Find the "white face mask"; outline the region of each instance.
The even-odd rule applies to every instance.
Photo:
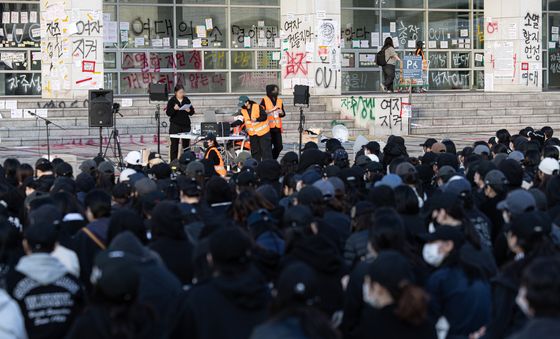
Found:
[[[374,308],[378,309],[382,307],[382,306],[374,295],[373,297],[370,292],[370,287],[368,283],[364,282],[362,287],[363,301],[367,304]]]
[[[521,287],[517,295],[516,300],[516,304],[527,317],[530,317],[531,315],[530,307],[526,298],[526,289],[525,287]]]
[[[425,262],[432,266],[436,267],[440,266],[444,259],[445,259],[445,255],[444,254],[439,252],[439,244],[435,243],[429,243],[424,245],[422,253],[424,258]]]

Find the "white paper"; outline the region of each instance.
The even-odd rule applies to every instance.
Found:
[[[168,37],[164,37],[163,40],[163,46],[166,47],[170,47],[170,38]]]
[[[186,104],[182,106],[178,109],[181,111],[185,111],[191,108],[192,106],[192,104]]]
[[[133,100],[130,98],[122,98],[121,101],[121,107],[132,107],[133,105]]]
[[[413,40],[408,40],[407,48],[408,46],[409,50],[411,48],[415,48],[416,46],[416,42]]]
[[[12,24],[16,24],[19,23],[19,12],[14,12],[16,11],[12,12],[11,13],[11,22]]]
[[[326,17],[326,11],[317,11],[316,14],[317,19],[325,19]]]
[[[458,46],[459,49],[463,49],[464,48],[464,44],[463,43],[459,43]]]
[[[436,49],[437,47],[437,41],[433,40],[430,40],[428,43],[429,50],[430,49]]]
[[[29,22],[32,23],[37,23],[37,12],[35,11],[31,11],[29,14]]]
[[[272,59],[273,61],[277,61],[280,60],[280,52],[273,52],[272,55]]]
[[[6,100],[5,103],[5,109],[17,109],[17,101],[15,100]]]
[[[305,45],[305,52],[312,54],[314,51],[314,45],[311,43]]]
[[[196,29],[197,37],[200,38],[205,38],[207,37],[206,26],[202,25],[198,25],[197,27],[196,25]]]
[[[453,39],[452,42],[452,46],[456,46],[458,43],[457,39]]]
[[[145,41],[144,37],[136,37],[134,41],[136,47],[143,46],[145,45]]]
[[[12,109],[11,112],[11,119],[21,119],[23,117],[22,110],[20,109]]]
[[[396,31],[396,22],[390,22],[390,33],[395,33]]]
[[[117,22],[113,21],[107,21],[109,22],[104,22],[104,27],[103,31],[104,35],[104,43],[112,44],[113,43],[118,43],[118,31]]]
[[[20,23],[25,24],[27,24],[29,21],[28,12],[21,12]]]
[[[120,22],[119,25],[119,29],[122,30],[129,31],[130,25],[130,23],[128,22]]]
[[[484,61],[483,60],[483,54],[477,53],[475,55],[475,61],[480,62]]]
[[[360,47],[363,48],[369,48],[369,41],[367,40],[361,40],[360,43]]]
[[[559,34],[552,34],[551,37],[551,41],[557,41],[555,42],[559,41]]]
[[[470,44],[465,44],[465,49],[470,49],[471,48]]]
[[[3,12],[2,15],[2,23],[5,24],[10,24],[10,12]]]
[[[446,49],[450,48],[448,46],[448,41],[440,41],[440,48],[442,49]]]
[[[0,109],[5,109],[5,100],[0,100]]]
[[[551,29],[552,34],[558,34],[559,32],[559,27],[557,26],[552,26]]]
[[[267,46],[267,40],[265,39],[258,39],[258,47],[262,47],[266,48]]]
[[[467,37],[469,36],[469,32],[468,29],[461,29],[460,32],[460,36],[463,37]]]
[[[352,40],[352,48],[360,48],[360,40]]]
[[[47,117],[48,111],[47,109],[36,109],[35,113],[39,116],[45,118]]]
[[[400,42],[398,38],[393,38],[393,43],[395,48],[399,48],[400,46]]]
[[[202,40],[198,38],[199,39],[193,39],[192,44],[193,44],[193,48],[201,48],[202,46]]]
[[[250,48],[251,46],[251,38],[247,36],[245,36],[244,39],[244,48]]]
[[[188,47],[189,45],[189,40],[187,39],[177,39],[177,47]]]
[[[310,53],[307,53],[306,56],[306,61],[309,62],[313,62],[314,60],[314,54]]]
[[[484,87],[485,91],[493,91],[494,89],[494,75],[491,73],[485,73],[484,76]]]
[[[161,39],[152,39],[152,47],[163,47],[163,40]]]
[[[281,46],[281,42],[280,38],[275,38],[274,41],[274,48],[279,49]]]
[[[372,32],[371,35],[371,45],[372,47],[376,47],[379,46],[379,40],[380,36],[379,32]]]
[[[508,39],[516,40],[517,38],[517,36],[518,28],[516,23],[510,23],[508,27]]]
[[[262,30],[259,30],[259,39],[266,39],[266,31],[264,29],[260,29]]]
[[[258,23],[258,27],[264,27],[265,25],[265,21],[263,20],[259,20]]]
[[[213,23],[213,19],[211,18],[206,18],[205,21],[206,29],[208,30],[212,30],[214,27]]]
[[[555,49],[556,47],[556,42],[552,41],[549,41],[548,45],[548,49]]]

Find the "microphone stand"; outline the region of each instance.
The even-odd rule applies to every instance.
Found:
[[[49,125],[53,125],[62,130],[66,130],[66,129],[46,118],[42,117],[31,111],[28,111],[28,114],[35,117],[36,119],[40,119],[44,121],[46,126],[47,151],[48,158],[49,162],[51,160],[50,153],[50,134]]]

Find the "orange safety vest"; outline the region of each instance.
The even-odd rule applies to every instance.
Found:
[[[260,115],[260,105],[253,103],[251,109],[251,113],[250,117],[246,108],[242,108],[241,112],[243,116],[246,128],[249,136],[262,136],[270,132],[268,121],[259,122],[255,120],[258,119]]]
[[[208,159],[211,151],[214,151],[218,157],[220,161],[218,165],[214,165],[214,169],[220,176],[225,177],[227,173],[222,156],[216,147],[212,147],[206,152],[205,159]]]
[[[263,99],[265,106],[265,110],[270,111],[276,109],[281,110],[282,108],[283,103],[282,99],[278,98],[277,99],[276,105],[273,105],[272,100],[267,96],[266,95]],[[269,113],[267,111],[268,118],[268,123],[270,128],[278,128],[282,129],[282,118],[279,116],[275,117],[273,113]]]

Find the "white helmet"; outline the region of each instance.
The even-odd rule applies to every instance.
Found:
[[[332,130],[332,134],[334,138],[338,139],[339,141],[343,143],[348,141],[349,133],[348,129],[343,125],[335,125]]]
[[[132,151],[128,153],[124,159],[124,160],[127,164],[134,165],[141,165],[141,159],[142,157],[140,152],[138,151]]]
[[[128,181],[130,176],[136,173],[136,171],[132,169],[128,168],[126,169],[124,169],[120,174],[119,178],[119,182],[123,182]]]

